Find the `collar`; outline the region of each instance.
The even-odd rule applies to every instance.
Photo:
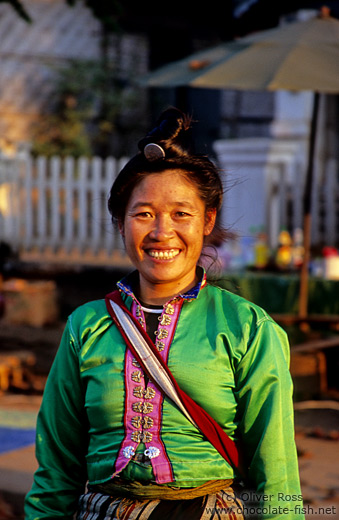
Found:
[[[189,301],[198,298],[201,289],[205,287],[207,283],[206,278],[206,274],[205,270],[201,267],[197,265],[197,275],[199,279],[198,283],[191,289],[187,292],[179,295],[171,299],[181,299]],[[138,283],[138,278],[139,274],[137,269],[120,280],[117,284],[118,289],[125,293],[127,295],[134,299],[132,300],[137,300],[134,294],[133,289]]]

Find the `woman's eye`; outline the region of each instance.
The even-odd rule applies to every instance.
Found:
[[[153,215],[149,212],[145,212],[147,211],[143,212],[139,212],[136,216],[138,217],[145,218],[151,218],[152,216]]]

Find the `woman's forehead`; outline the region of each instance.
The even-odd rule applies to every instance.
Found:
[[[132,192],[129,202],[129,205],[139,204],[141,202],[146,202],[150,203],[157,200],[162,199],[164,202],[170,200],[176,200],[179,202],[201,200],[199,193],[195,185],[187,179],[185,175],[179,171],[174,170],[161,173],[156,173],[145,176],[135,187]]]

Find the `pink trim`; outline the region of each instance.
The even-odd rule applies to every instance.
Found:
[[[165,447],[161,439],[162,413],[162,407],[164,396],[160,391],[156,391],[159,396],[158,402],[151,415],[154,421],[154,430],[152,442],[146,444],[147,448],[151,445],[158,448],[160,450],[160,454],[158,457],[151,459],[151,462],[154,474],[158,483],[167,483],[173,481],[174,477],[170,461],[167,455]],[[166,306],[160,317],[158,329],[164,329],[168,331],[168,337],[162,340],[164,344],[164,349],[160,351],[160,355],[167,364],[170,346],[172,342],[182,304],[182,299],[180,303],[176,302],[171,304],[174,309],[174,313],[170,315],[171,319],[171,323],[168,325],[161,325],[160,323],[162,318],[166,313]],[[152,387],[157,388],[152,384],[151,382]]]
[[[115,470],[112,478],[122,471],[128,464],[130,459],[125,456],[124,451],[126,448],[133,447],[135,451],[140,442],[133,441],[131,437],[133,433],[140,431],[151,434],[152,438],[148,443],[143,439],[146,449],[152,447],[157,448],[160,452],[158,456],[151,459],[152,466],[156,481],[161,484],[175,481],[174,480],[171,463],[167,455],[166,450],[161,438],[162,414],[163,395],[155,385],[150,380],[146,388],[154,390],[155,394],[151,400],[144,397],[135,397],[132,390],[139,385],[144,393],[146,389],[144,376],[141,369],[133,365],[134,357],[128,348],[125,358],[125,409],[124,418],[125,436],[120,448],[115,465]],[[172,322],[168,325],[159,325],[158,329],[164,329],[168,331],[168,337],[162,339],[164,347],[160,354],[163,360],[167,362],[170,347],[174,334],[183,300],[178,301],[171,303],[174,311],[170,316]],[[139,417],[141,421],[148,417],[153,421],[152,427],[147,428],[142,427],[138,428],[133,426],[132,420]],[[133,403],[141,403],[141,406],[147,403],[151,403],[153,407],[152,411],[148,413],[137,412],[133,410]],[[132,373],[141,372],[140,382],[134,382],[132,378]],[[137,308],[138,306],[134,300],[131,311],[133,316],[137,318]],[[143,327],[145,331],[145,319],[143,311],[140,308]],[[161,319],[165,314],[166,306],[161,315]]]
[[[172,316],[172,322],[170,326],[168,326],[169,331],[169,335],[166,341],[166,345],[169,348],[165,348],[164,353],[166,353],[166,355],[162,356],[167,365],[168,360],[169,350],[169,349],[173,339],[177,324],[181,309],[183,304],[183,300],[181,299],[178,301],[170,304],[174,307],[174,313]]]
[[[145,443],[146,448],[154,447],[159,449],[159,454],[157,457],[150,459],[155,477],[157,483],[166,483],[174,481],[174,477],[171,464],[166,452],[166,450],[161,438],[162,412],[163,395],[158,390],[156,395],[157,399],[154,405],[153,412],[149,415],[153,420],[153,427],[148,431],[153,434],[152,441]]]
[[[236,443],[232,440],[215,420],[200,406],[181,389],[152,341],[129,310],[124,304],[118,291],[116,291],[106,296],[106,306],[112,318],[125,340],[129,348],[139,360],[148,374],[148,367],[140,358],[132,343],[130,342],[114,312],[110,303],[110,299],[118,304],[135,322],[135,326],[148,344],[153,356],[157,357],[157,361],[161,364],[166,373],[170,379],[173,387],[180,396],[181,402],[186,409],[193,420],[200,430],[227,462],[236,468],[243,474],[243,461],[241,461],[239,451]]]
[[[127,349],[125,360],[125,407],[124,418],[125,436],[120,448],[118,456],[115,465],[115,471],[112,478],[124,469],[131,459],[126,458],[124,454],[124,449],[132,445],[135,451],[139,443],[132,440],[131,435],[135,430],[132,426],[131,421],[134,416],[139,415],[134,412],[132,408],[132,403],[138,400],[133,395],[133,382],[131,378],[133,371],[139,370],[132,365],[133,357],[131,350]],[[144,376],[142,376],[142,381],[144,381]],[[143,387],[145,383],[141,383]]]

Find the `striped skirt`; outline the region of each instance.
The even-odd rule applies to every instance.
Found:
[[[87,493],[81,496],[79,502],[79,506],[76,520],[189,520],[215,520],[219,519],[228,520],[243,520],[244,518],[242,502],[235,494],[232,488],[230,487],[213,494],[187,500],[154,500],[136,501],[126,498],[114,498],[110,496],[99,493]]]

